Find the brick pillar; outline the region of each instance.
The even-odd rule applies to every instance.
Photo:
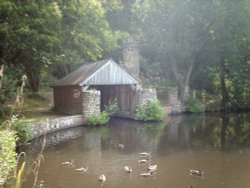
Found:
[[[86,90],[88,91],[83,91],[82,95],[83,99],[82,101],[83,103],[83,108],[82,115],[83,113],[83,118],[88,118],[94,115],[99,115],[101,110],[100,109],[100,105],[101,95],[100,91],[92,90]]]

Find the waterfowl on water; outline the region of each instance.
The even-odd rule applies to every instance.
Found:
[[[125,166],[124,168],[125,172],[130,173],[132,172],[132,168],[131,167]]]
[[[151,156],[151,152],[142,152],[138,154],[142,157],[147,157]]]
[[[199,177],[203,176],[204,172],[200,170],[190,170],[190,175],[192,175],[201,176]]]
[[[104,183],[106,180],[106,176],[103,174],[99,176],[98,181]]]
[[[68,166],[73,166],[74,165],[74,161],[75,160],[71,159],[68,161],[63,162],[60,164]]]
[[[148,168],[149,171],[156,171],[157,169],[157,165],[149,165]]]
[[[121,150],[125,149],[124,148],[124,144],[118,144],[118,148]]]
[[[78,172],[87,172],[88,168],[88,167],[84,165],[84,166],[75,170]]]
[[[151,177],[153,174],[153,172],[147,172],[145,173],[141,173],[140,176],[147,177]]]
[[[140,159],[142,160],[138,160],[138,163],[144,164],[148,162],[148,159]]]

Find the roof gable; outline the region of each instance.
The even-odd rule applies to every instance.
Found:
[[[79,86],[88,85],[121,85],[138,84],[138,81],[130,75],[127,71],[122,68],[111,59],[106,59],[108,60],[104,60],[84,65],[74,71],[65,77],[57,81],[54,86],[79,85]]]

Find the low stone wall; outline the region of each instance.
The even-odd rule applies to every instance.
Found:
[[[32,139],[48,133],[49,133],[64,129],[77,126],[82,125],[87,122],[85,121],[82,115],[76,115],[74,116],[70,116],[58,118],[50,120],[45,120],[41,122],[37,122],[30,125],[30,129],[32,133]]]
[[[100,113],[100,105],[101,95],[100,91],[94,90],[86,90],[88,91],[83,91],[82,95],[83,97],[82,99],[83,111],[82,113],[84,118],[88,118],[94,115],[99,115]]]
[[[45,146],[55,145],[72,139],[80,137],[84,132],[85,130],[83,126],[78,126],[76,127],[68,128],[67,130],[63,129],[64,130],[61,130],[46,134],[46,138]],[[43,145],[44,141],[44,137],[42,136],[38,138],[32,143],[32,147],[29,149],[34,150],[34,152]]]

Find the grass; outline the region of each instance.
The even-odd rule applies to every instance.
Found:
[[[32,98],[28,95],[25,95],[24,99],[24,103],[21,109],[17,109],[20,110],[20,116],[24,117],[28,122],[34,122],[38,121],[43,120],[60,117],[64,116],[62,114],[58,114],[52,111],[52,105],[50,101],[42,96],[40,97]]]

